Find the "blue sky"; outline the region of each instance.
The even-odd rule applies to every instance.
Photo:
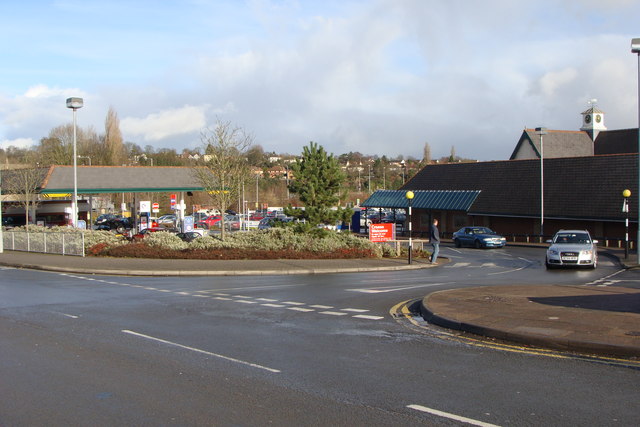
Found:
[[[572,0],[558,1],[470,0],[268,1],[163,0],[159,1],[26,0],[0,3],[0,147],[34,145],[54,127],[71,122],[72,114],[65,106],[66,97],[83,96],[86,105],[78,112],[78,125],[102,132],[109,106],[117,112],[125,141],[158,148],[193,149],[200,146],[200,131],[221,119],[245,128],[265,150],[298,154],[310,140],[337,154],[352,151],[380,155],[421,157],[425,141],[431,145],[433,157],[448,156],[453,145],[458,156],[483,160],[508,159],[524,127],[544,126],[553,129],[578,130],[589,99],[597,98],[609,129],[637,127],[638,61],[630,51],[630,39],[640,36],[640,0]]]

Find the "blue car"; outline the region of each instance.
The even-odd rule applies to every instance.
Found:
[[[506,238],[499,235],[490,229],[486,227],[468,226],[470,227],[464,227],[453,234],[453,240],[455,247],[460,248],[458,247],[466,246],[478,248],[500,248],[505,246],[506,242]]]

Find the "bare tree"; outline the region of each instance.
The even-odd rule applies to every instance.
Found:
[[[221,238],[225,239],[225,230],[224,211],[230,207],[238,198],[243,184],[249,179],[250,173],[246,158],[246,152],[253,142],[253,138],[241,128],[234,126],[229,122],[218,121],[214,129],[205,129],[201,134],[201,142],[204,154],[199,162],[199,166],[194,168],[194,174],[196,178],[210,197],[213,206],[221,212]]]
[[[16,196],[16,204],[25,208],[25,227],[28,232],[30,213],[35,210],[39,203],[37,195],[38,191],[41,187],[47,172],[49,168],[37,168],[29,167],[25,168],[2,171],[3,194]]]

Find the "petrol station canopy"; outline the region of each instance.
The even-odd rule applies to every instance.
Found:
[[[150,192],[172,192],[205,191],[197,178],[192,167],[166,167],[156,166],[152,167],[134,166],[77,166],[77,194],[84,194],[127,193]],[[62,166],[56,165],[48,168],[44,177],[39,193],[44,194],[68,194],[74,192],[74,183],[73,166]]]

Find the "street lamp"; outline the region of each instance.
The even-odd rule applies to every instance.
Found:
[[[640,38],[634,38],[631,42],[631,52],[637,54],[638,58],[638,154],[639,158],[638,173],[638,191],[640,191]],[[637,238],[636,243],[637,259],[637,263],[640,264],[640,249],[638,246],[640,243],[640,197],[638,197],[638,216]]]
[[[629,236],[628,232],[629,228],[629,214],[628,216],[629,210],[628,199],[631,195],[631,191],[629,189],[625,189],[622,193],[623,199],[623,205],[622,212],[625,213],[625,260],[628,259],[629,241]]]
[[[547,135],[547,128],[543,127],[538,127],[534,129],[539,136],[540,140],[540,177],[541,175],[540,200],[541,205],[540,212],[540,230],[541,240],[544,239],[544,160],[544,154],[543,135]]]
[[[76,122],[76,110],[83,107],[83,98],[73,97],[66,100],[66,104],[67,108],[71,108],[73,111],[73,166],[74,188],[72,203],[72,226],[76,229],[78,224],[77,187],[77,145]]]
[[[408,202],[408,219],[409,237],[408,260],[408,264],[412,264],[412,201],[414,197],[414,193],[412,191],[408,191],[404,194]]]
[[[406,163],[404,159],[399,163],[401,163],[402,175],[402,180],[403,186],[405,183],[405,179]]]

